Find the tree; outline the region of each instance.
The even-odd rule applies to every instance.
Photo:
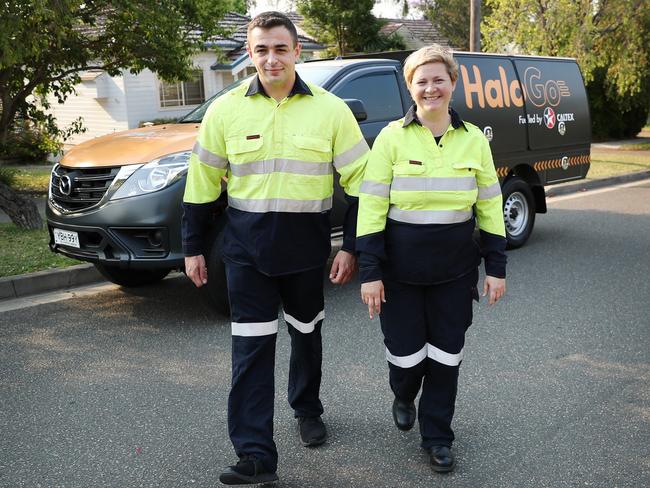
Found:
[[[306,18],[303,24],[304,29],[318,40],[334,47],[334,54],[341,55],[370,50],[399,47],[401,44],[397,41],[389,40],[379,34],[382,23],[372,13],[375,0],[359,0],[352,2],[345,0],[297,0],[298,11]]]
[[[421,0],[411,4],[423,13],[424,17],[430,21],[442,36],[449,40],[450,45],[459,50],[469,50],[470,26],[470,0]],[[482,17],[488,16],[491,10],[484,0],[481,7],[481,13]]]
[[[650,34],[650,0],[486,0],[492,8],[491,14],[484,18],[484,40],[488,49],[495,51],[514,50],[530,54],[575,57],[579,63],[588,88],[594,121],[601,120],[605,126],[594,123],[594,127],[616,126],[610,115],[605,115],[601,110],[618,114],[624,127],[616,130],[609,135],[637,133],[644,124],[637,121],[646,117],[650,98],[650,45],[648,41]]]
[[[250,7],[255,6],[256,2],[255,0],[232,0],[232,6],[231,8],[233,12],[236,12],[241,14],[246,15]]]
[[[218,32],[218,21],[231,6],[231,1],[198,0],[86,0],[5,0],[0,18],[0,148],[5,146],[15,123],[19,120],[43,124],[56,131],[55,119],[48,111],[47,95],[53,94],[60,104],[74,91],[74,86],[80,82],[79,72],[91,69],[103,70],[112,75],[118,75],[121,70],[128,69],[135,73],[147,68],[167,79],[181,79],[190,77],[192,53],[203,46],[205,41]]]

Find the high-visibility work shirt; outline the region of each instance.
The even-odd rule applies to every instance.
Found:
[[[183,238],[184,253],[188,256],[202,254],[207,215],[222,192],[222,177],[227,176],[228,207],[222,250],[224,259],[241,264],[253,265],[263,273],[272,276],[297,272],[324,265],[330,253],[331,227],[329,217],[332,206],[334,169],[340,174],[340,181],[349,204],[344,224],[344,249],[353,253],[359,190],[369,150],[352,112],[342,100],[316,85],[306,83],[297,76],[289,96],[279,102],[267,95],[257,77],[225,94],[212,103],[202,121],[190,161],[184,197]]]
[[[479,226],[487,275],[505,278],[505,226],[503,221],[501,192],[487,139],[479,128],[463,120],[451,109],[451,124],[437,143],[431,132],[418,121],[415,104],[403,118],[391,123],[381,131],[373,146],[361,187],[357,231],[357,250],[360,254],[360,277],[362,282],[378,280],[385,274],[395,280],[413,284],[436,284],[457,279],[480,265],[481,251],[472,237],[477,218]]]

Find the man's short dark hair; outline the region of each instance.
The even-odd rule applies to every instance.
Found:
[[[257,27],[264,29],[270,29],[279,26],[285,27],[289,31],[294,43],[294,48],[298,43],[298,36],[296,28],[292,21],[283,13],[275,11],[268,11],[259,14],[252,19],[247,28],[247,36],[249,36],[252,30]]]

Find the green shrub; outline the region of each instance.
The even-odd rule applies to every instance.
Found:
[[[587,84],[587,88],[592,120],[592,134],[595,140],[631,138],[637,135],[644,126],[648,118],[650,103],[650,87],[646,86],[640,92],[633,96],[623,97],[611,92],[607,85],[606,72],[605,68],[598,68],[593,73],[594,79]]]
[[[62,147],[62,143],[44,127],[37,126],[24,122],[15,127],[13,131],[9,133],[5,144],[0,144],[0,159],[6,159],[17,160],[17,162],[27,164],[46,160],[50,153],[58,153]]]

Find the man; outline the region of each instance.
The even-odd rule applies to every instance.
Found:
[[[208,276],[201,249],[206,217],[221,191],[221,179],[227,173],[228,206],[223,248],[232,318],[232,384],[228,405],[229,434],[240,461],[223,471],[219,480],[226,484],[251,484],[277,480],[277,452],[273,437],[274,365],[279,306],[281,302],[291,341],[288,399],[298,421],[300,439],[304,446],[321,445],[327,438],[319,392],[321,377],[324,266],[330,253],[330,214],[333,190],[333,166],[338,172],[349,203],[345,221],[343,248],[335,257],[329,276],[334,284],[348,283],[355,269],[354,245],[359,189],[368,152],[367,145],[352,114],[343,101],[319,87],[303,82],[294,70],[301,51],[296,29],[287,17],[277,12],[264,12],[249,23],[247,51],[257,71],[257,76],[216,100],[205,114],[191,158],[184,200],[183,241],[187,274],[197,287],[207,283]]]

